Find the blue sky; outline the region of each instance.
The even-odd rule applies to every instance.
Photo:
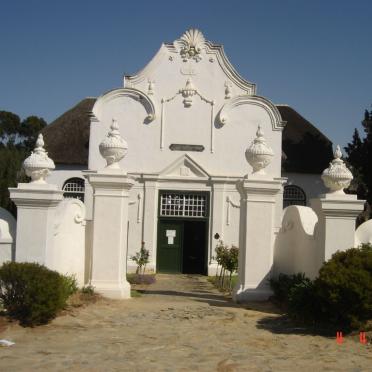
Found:
[[[173,41],[191,27],[199,28],[208,40],[223,44],[228,58],[243,77],[257,84],[258,93],[277,103],[288,103],[320,129],[335,143],[345,144],[350,140],[355,126],[359,128],[364,109],[372,107],[372,0],[339,1],[325,0],[236,1],[232,0],[166,1],[92,1],[1,0],[0,5],[0,109],[15,112],[23,118],[29,115],[38,115],[50,122],[86,96],[97,96],[110,89],[121,86],[123,73],[136,73],[150,60],[163,41]]]

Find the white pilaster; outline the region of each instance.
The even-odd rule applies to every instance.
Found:
[[[143,206],[144,211],[143,216],[143,240],[145,243],[146,247],[150,252],[150,263],[148,266],[153,268],[154,272],[156,269],[156,258],[157,250],[156,252],[157,242],[157,234],[158,212],[158,183],[153,180],[145,180],[145,188]]]
[[[217,263],[215,259],[213,261],[211,257],[216,257],[215,248],[219,240],[224,240],[224,235],[225,195],[225,190],[226,186],[225,181],[219,182],[218,180],[214,180],[212,186],[211,217],[210,236],[209,243],[208,261],[208,275],[215,275],[217,267]],[[214,236],[218,233],[219,237],[217,240]]]
[[[239,259],[239,280],[235,289],[233,297],[235,302],[243,302],[251,300],[260,300],[267,299],[271,293],[268,281],[271,273],[273,262],[273,253],[275,210],[277,195],[280,192],[282,180],[244,179],[241,184],[242,199],[241,204]]]
[[[107,297],[117,299],[130,298],[130,285],[126,279],[127,249],[128,225],[128,203],[129,191],[134,183],[122,169],[107,169],[94,173],[87,173],[86,176],[94,191],[94,195],[92,255],[92,276],[91,283],[99,293]]]
[[[317,214],[319,219],[318,225],[320,240],[318,263],[318,270],[325,260],[329,260],[334,253],[338,250],[345,250],[354,247],[355,239],[355,226],[356,218],[363,209],[365,200],[357,200],[357,196],[344,194],[329,193],[321,196],[321,198],[311,200],[311,205]]]
[[[53,251],[55,213],[56,207],[63,198],[63,191],[59,190],[57,186],[51,184],[31,182],[32,183],[20,183],[17,188],[9,188],[10,193],[10,197],[17,206],[17,219],[16,250],[15,259],[19,262],[35,262],[49,266],[50,256]]]

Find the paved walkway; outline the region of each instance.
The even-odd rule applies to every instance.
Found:
[[[167,371],[171,372],[178,371],[313,371],[317,370],[342,371],[370,371],[372,364],[372,347],[359,344],[356,337],[346,339],[343,345],[337,345],[335,339],[304,334],[304,330],[292,327],[270,304],[252,304],[248,307],[239,307],[221,295],[202,276],[170,275],[158,275],[157,283],[148,287],[142,297],[124,301],[101,300],[96,303],[61,316],[48,325],[34,328],[22,328],[14,324],[6,325],[0,337],[17,342],[14,346],[0,349],[0,371]]]

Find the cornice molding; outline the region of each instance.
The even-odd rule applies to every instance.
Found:
[[[250,82],[242,77],[235,69],[228,59],[225,53],[223,46],[219,44],[215,44],[207,41],[205,43],[206,54],[211,54],[215,55],[220,66],[227,76],[239,87],[247,92],[247,94],[254,95],[256,94],[256,84]]]
[[[269,115],[273,130],[283,130],[286,122],[282,120],[280,113],[276,106],[271,102],[265,98],[260,96],[241,95],[230,99],[226,104],[224,104],[218,113],[216,118],[218,122],[222,125],[226,124],[231,120],[229,116],[232,110],[237,107],[244,105],[252,105],[260,107],[264,109],[267,113]]]

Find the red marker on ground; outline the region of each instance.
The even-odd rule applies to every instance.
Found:
[[[360,343],[365,344],[367,343],[366,334],[365,332],[360,332]]]
[[[343,342],[343,336],[342,332],[338,331],[336,334],[336,341],[338,344],[342,344]]]

